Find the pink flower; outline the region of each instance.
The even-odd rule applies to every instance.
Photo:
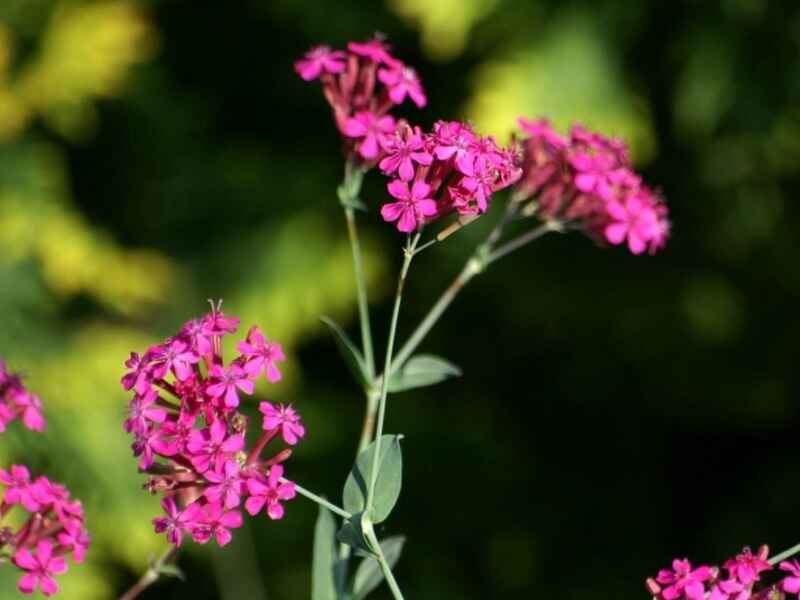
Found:
[[[65,558],[53,556],[53,544],[47,539],[42,539],[37,545],[35,556],[26,548],[19,548],[13,558],[15,565],[29,572],[18,581],[18,588],[22,593],[32,594],[38,586],[45,596],[51,596],[59,591],[59,587],[53,576],[65,573],[68,568]]]
[[[374,38],[365,42],[348,42],[348,50],[354,54],[368,59],[376,63],[390,63],[394,61],[388,52],[389,47],[385,42],[382,36],[376,35]]]
[[[135,388],[137,393],[144,394],[149,387],[150,381],[152,378],[150,371],[149,362],[142,357],[137,352],[132,352],[129,359],[125,362],[125,366],[131,370],[122,377],[121,384],[126,391]]]
[[[172,371],[179,381],[184,381],[193,373],[192,366],[200,361],[200,356],[191,350],[188,343],[180,339],[174,339],[166,344],[152,348],[149,354],[154,365],[153,370],[153,374],[157,379],[161,379],[165,377],[168,371]]]
[[[786,577],[781,581],[780,586],[783,591],[793,594],[800,594],[800,563],[796,560],[792,560],[790,561],[784,561],[780,563],[779,568],[784,571],[788,571],[790,575]]]
[[[252,395],[254,391],[254,384],[248,377],[246,371],[236,364],[232,364],[228,369],[219,365],[215,365],[210,369],[209,374],[213,379],[214,382],[207,387],[207,394],[213,398],[224,397],[225,405],[230,408],[236,408],[239,404],[239,398],[237,389],[242,391],[248,395]]]
[[[91,541],[87,531],[78,523],[73,522],[67,527],[57,537],[58,543],[66,549],[72,551],[73,560],[77,563],[83,562],[86,552]]]
[[[380,154],[384,136],[395,132],[395,119],[389,115],[378,117],[371,111],[362,111],[355,114],[355,116],[347,120],[343,132],[345,136],[362,140],[358,145],[358,152],[365,160],[376,160]]]
[[[278,405],[277,408],[268,402],[261,402],[259,405],[259,410],[264,416],[262,428],[266,431],[280,431],[285,442],[290,445],[295,445],[300,438],[304,437],[305,429],[300,421],[301,417],[291,406]]]
[[[282,376],[274,362],[284,361],[285,357],[281,344],[274,342],[268,342],[258,327],[253,326],[248,333],[247,340],[239,343],[237,347],[239,351],[246,359],[244,369],[250,377],[257,378],[263,370],[269,382],[274,383],[280,380]]]
[[[642,254],[647,248],[647,244],[656,235],[658,222],[655,212],[651,206],[643,201],[639,195],[630,195],[622,202],[613,199],[607,203],[606,209],[612,221],[605,228],[605,237],[612,244],[621,244],[627,238],[629,250],[634,254]]]
[[[44,431],[46,423],[42,413],[42,404],[38,396],[27,391],[27,390],[11,395],[12,401],[23,411],[22,416],[22,420],[25,427],[33,431]]]
[[[19,465],[12,465],[9,472],[0,468],[0,483],[8,487],[2,501],[9,505],[20,504],[27,510],[31,512],[37,512],[40,508],[40,503],[36,498],[34,493],[35,489],[30,480],[30,472],[25,466]]]
[[[158,393],[154,390],[150,388],[143,396],[137,395],[130,401],[128,418],[124,423],[124,431],[144,435],[147,431],[151,423],[163,423],[167,417],[167,413],[164,409],[154,406],[158,398]]]
[[[469,174],[472,170],[472,166],[475,156],[474,146],[477,136],[469,127],[459,122],[448,122],[440,121],[434,125],[434,139],[435,143],[434,152],[439,161],[453,159],[459,171],[464,174]]]
[[[179,334],[189,340],[192,348],[201,356],[205,356],[212,352],[213,349],[210,335],[206,333],[206,328],[204,324],[204,320],[194,319],[185,323]]]
[[[346,54],[342,51],[333,51],[327,46],[322,45],[311,48],[302,59],[295,62],[295,70],[303,80],[308,81],[316,79],[323,73],[337,74],[342,73],[345,69],[345,64]]]
[[[199,522],[202,517],[202,509],[199,504],[193,503],[187,506],[183,511],[179,511],[177,505],[172,497],[167,497],[162,500],[161,505],[166,514],[164,517],[158,517],[153,519],[154,528],[156,533],[162,533],[166,532],[168,541],[177,546],[181,545],[184,533],[191,533],[193,529],[199,525]]]
[[[388,222],[397,221],[397,229],[402,232],[409,233],[414,231],[424,223],[426,217],[437,215],[436,201],[429,197],[431,189],[427,183],[420,181],[414,182],[410,191],[407,182],[400,180],[392,180],[387,187],[389,192],[398,202],[384,204],[381,209],[381,214],[384,220]]]
[[[768,548],[764,545],[760,550],[759,554],[754,555],[750,549],[746,547],[743,551],[734,558],[727,561],[723,565],[729,572],[731,576],[746,586],[760,580],[759,572],[773,569],[767,560]]]
[[[714,583],[708,596],[707,600],[748,600],[751,596],[751,589],[734,579]]]
[[[379,164],[380,169],[387,175],[397,172],[402,181],[411,181],[414,177],[414,162],[421,165],[430,166],[433,161],[433,157],[426,149],[424,141],[419,128],[411,128],[406,126],[399,129],[395,135],[387,138],[385,146],[386,155]]]
[[[205,513],[202,524],[199,528],[204,533],[200,535],[206,536],[205,541],[213,534],[219,547],[223,547],[231,541],[232,537],[231,533],[229,529],[242,527],[243,521],[241,512],[237,510],[225,511],[220,503],[216,502],[212,502],[205,507]]]
[[[213,485],[209,485],[204,492],[205,497],[212,503],[223,501],[226,509],[230,509],[238,506],[241,501],[240,496],[244,490],[244,483],[241,477],[240,466],[235,460],[228,460],[224,464],[222,469],[211,470],[204,472],[204,478]]]
[[[485,212],[488,207],[488,200],[494,190],[494,185],[497,179],[498,172],[495,166],[491,160],[487,155],[479,155],[470,169],[471,172],[464,177],[461,184],[465,189],[474,194],[479,212]]]
[[[275,464],[270,470],[267,479],[248,478],[247,485],[250,496],[245,503],[245,507],[248,513],[253,516],[259,513],[266,503],[267,507],[267,515],[274,520],[280,520],[284,514],[284,508],[279,502],[289,500],[295,497],[295,487],[292,482],[280,483],[283,473],[283,467]]]
[[[415,70],[398,61],[388,68],[381,68],[378,72],[378,78],[389,90],[389,98],[396,104],[401,104],[408,95],[417,107],[421,108],[425,106],[427,101],[424,91]]]
[[[219,470],[230,457],[244,448],[244,439],[242,434],[227,435],[227,428],[224,421],[219,420],[206,429],[192,432],[187,443],[187,450],[191,453],[190,460],[193,466],[201,473],[208,471],[212,464],[214,469]]]
[[[692,571],[690,561],[675,559],[672,564],[673,570],[661,570],[655,579],[659,584],[669,586],[662,590],[663,600],[676,600],[684,596],[689,600],[704,600],[704,583],[713,577],[713,573],[710,567],[702,566]]]

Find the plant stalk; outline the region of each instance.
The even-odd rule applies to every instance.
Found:
[[[138,581],[119,598],[119,600],[133,600],[160,578],[160,570],[162,566],[172,561],[178,551],[178,547],[170,545],[162,554],[145,572]]]
[[[332,512],[340,516],[345,519],[349,519],[353,516],[349,512],[335,505],[294,482],[292,482],[284,478],[278,479],[282,483],[293,483],[296,490],[299,494],[326,508]]]

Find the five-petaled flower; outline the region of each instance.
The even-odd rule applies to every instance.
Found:
[[[384,204],[381,210],[381,214],[385,221],[392,222],[397,221],[397,229],[402,232],[409,233],[414,231],[424,224],[426,217],[431,217],[437,214],[437,206],[435,200],[429,197],[431,189],[429,185],[422,181],[415,181],[409,190],[408,182],[400,180],[393,180],[387,186],[390,195],[397,199],[397,202]]]

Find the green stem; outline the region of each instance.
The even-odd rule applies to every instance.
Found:
[[[120,596],[119,600],[133,600],[159,579],[161,567],[170,562],[175,556],[178,550],[177,546],[169,546],[157,560],[150,565],[150,566],[136,583],[124,593]]]
[[[800,544],[798,544],[768,559],[769,565],[774,565],[779,563],[783,561],[800,552]]]
[[[377,560],[389,587],[395,600],[404,600],[404,597],[388,563],[378,540],[371,527],[366,531],[366,535],[377,553]]]
[[[490,252],[486,258],[486,265],[493,263],[501,258],[541,237],[551,231],[563,231],[563,224],[559,221],[547,221],[541,225],[514,239],[506,243],[495,250]]]
[[[358,308],[363,350],[369,378],[374,378],[375,372],[374,356],[368,306],[368,302],[362,256],[356,223],[354,209],[348,205],[344,207],[353,259],[357,296]]]
[[[399,276],[393,311],[390,324],[384,366],[384,373],[389,373],[391,364],[397,326],[405,281],[416,247],[422,234],[418,233],[408,241],[404,253],[404,259]],[[375,449],[373,455],[371,474],[367,499],[367,509],[372,510],[374,494],[377,477],[382,433],[384,424],[386,401],[388,390],[389,377],[382,377],[378,407],[377,428],[375,434]]]
[[[352,514],[322,498],[299,485],[284,478],[280,478],[279,481],[284,484],[289,483],[293,483],[297,492],[316,503],[326,508],[332,512],[346,519],[351,519]]]

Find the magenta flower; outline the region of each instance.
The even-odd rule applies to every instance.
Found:
[[[13,558],[15,565],[29,572],[22,576],[18,583],[18,588],[22,593],[29,594],[33,593],[38,587],[45,596],[51,596],[59,591],[59,587],[52,575],[59,575],[64,573],[69,569],[64,558],[53,556],[53,544],[47,539],[43,539],[37,544],[35,556],[26,548],[19,548]]]
[[[164,409],[154,406],[158,398],[158,394],[155,390],[150,389],[142,396],[136,395],[129,405],[129,411],[128,416],[123,425],[126,432],[131,433],[131,432],[142,435],[146,433],[150,423],[163,423],[167,417],[167,413]]]
[[[223,547],[231,541],[232,537],[230,530],[241,527],[243,523],[242,515],[240,511],[236,510],[225,511],[220,503],[213,502],[206,505],[203,520],[198,530],[202,532],[200,542],[205,543],[213,534],[219,547]]]
[[[283,473],[283,468],[280,464],[270,468],[269,474],[266,479],[256,478],[248,478],[247,485],[250,496],[245,503],[246,510],[252,516],[258,514],[266,503],[268,516],[274,520],[280,520],[284,514],[284,509],[280,502],[294,498],[296,494],[295,487],[292,482],[280,483]]]
[[[465,124],[458,122],[448,122],[440,121],[434,125],[434,138],[435,144],[434,153],[439,160],[448,160],[453,159],[459,171],[467,176],[471,173],[475,155],[475,144],[477,137],[473,131]]]
[[[25,427],[30,430],[40,432],[44,430],[46,424],[42,412],[42,404],[39,398],[35,395],[24,389],[12,391],[9,395],[12,401],[22,413],[22,420]]]
[[[322,73],[336,74],[341,73],[345,70],[345,64],[346,54],[342,51],[332,51],[329,46],[320,45],[310,49],[303,58],[295,62],[295,70],[303,80],[310,81],[319,78]]]
[[[213,398],[219,398],[224,397],[224,402],[227,407],[234,408],[239,405],[238,389],[251,396],[254,391],[254,383],[248,378],[248,374],[239,365],[233,364],[227,368],[215,364],[210,370],[209,374],[214,380],[206,389],[209,396]]]
[[[258,327],[254,326],[249,330],[246,341],[239,342],[237,349],[246,359],[244,369],[250,377],[257,378],[263,370],[269,382],[274,383],[280,380],[282,376],[275,364],[276,361],[285,361],[285,356],[279,343],[267,341]]]
[[[414,163],[430,167],[433,161],[433,157],[426,149],[424,140],[419,129],[406,126],[400,128],[394,136],[387,137],[385,147],[386,155],[379,163],[380,169],[387,175],[397,172],[402,181],[411,181],[414,177]]]
[[[142,357],[137,352],[132,352],[129,359],[125,362],[125,366],[131,370],[123,376],[121,381],[122,385],[125,390],[135,389],[137,393],[142,394],[146,392],[149,387],[151,376],[149,362]]]
[[[91,541],[87,531],[77,523],[73,521],[69,526],[65,526],[65,530],[58,534],[57,538],[59,545],[68,551],[72,551],[72,556],[75,563],[82,563],[85,558],[86,552]]]
[[[164,378],[169,370],[173,372],[179,381],[183,381],[190,377],[193,372],[192,366],[200,361],[200,356],[194,352],[186,341],[179,339],[174,339],[163,345],[154,347],[149,353],[153,366],[153,374],[155,378],[160,379]]]
[[[389,115],[379,117],[370,111],[362,111],[355,114],[355,116],[347,120],[343,132],[345,136],[362,140],[358,145],[358,152],[364,159],[372,161],[379,157],[385,136],[394,132],[396,127],[394,118]]]
[[[657,233],[658,221],[654,209],[637,195],[632,195],[625,199],[624,203],[614,200],[607,203],[606,209],[612,220],[605,228],[605,237],[612,244],[622,244],[627,237],[629,250],[634,254],[641,254],[647,249],[647,245]]]
[[[233,460],[227,460],[221,469],[209,470],[204,473],[204,478],[211,484],[206,489],[204,493],[205,497],[212,503],[223,502],[226,509],[230,509],[239,506],[244,488],[244,482],[241,477],[241,470],[239,464]]]
[[[706,600],[748,600],[751,596],[751,589],[734,579],[717,582],[713,584]]]
[[[784,571],[788,571],[790,575],[784,578],[781,582],[780,587],[785,592],[793,594],[800,594],[800,562],[797,560],[792,560],[790,561],[784,561],[780,563],[779,568]]]
[[[184,533],[191,533],[193,529],[199,525],[202,518],[202,509],[199,504],[193,503],[187,506],[183,511],[179,511],[177,505],[172,497],[167,497],[162,500],[161,505],[167,516],[153,518],[154,529],[156,533],[162,533],[166,532],[168,541],[177,546],[181,545]]]
[[[0,482],[7,487],[3,498],[3,502],[10,505],[20,504],[27,510],[31,512],[37,512],[40,508],[40,503],[36,496],[36,487],[31,483],[29,470],[25,466],[19,465],[12,465],[9,472],[0,468]]]
[[[384,204],[381,209],[381,214],[384,220],[388,222],[397,221],[397,229],[402,232],[409,233],[416,230],[423,224],[426,218],[437,214],[436,202],[429,196],[431,188],[428,184],[421,181],[414,182],[410,190],[407,182],[400,180],[392,180],[387,187],[389,192],[398,202]]]
[[[220,470],[226,461],[236,453],[242,450],[244,446],[244,439],[242,434],[227,435],[227,428],[224,421],[218,420],[206,429],[193,431],[190,435],[189,440],[186,445],[190,455],[190,460],[192,464],[200,473],[204,473],[212,467],[216,470]]]
[[[399,61],[387,68],[381,68],[378,72],[378,78],[389,90],[389,98],[396,104],[401,104],[408,95],[417,107],[421,108],[425,106],[427,101],[424,91],[415,70],[405,65]]]
[[[497,179],[497,169],[494,164],[489,155],[478,155],[470,169],[470,173],[463,178],[461,185],[474,195],[479,212],[485,212],[488,207],[488,200],[494,190],[494,186]]]
[[[290,445],[295,445],[305,434],[305,429],[300,421],[302,417],[290,406],[285,406],[280,404],[277,408],[268,402],[261,402],[259,405],[259,410],[264,416],[262,428],[266,431],[273,432],[280,431],[285,442]]]
[[[725,562],[723,566],[729,571],[731,577],[734,578],[746,586],[760,580],[759,574],[766,570],[771,570],[772,566],[767,562],[768,548],[764,545],[760,550],[758,554],[753,554],[749,547],[744,548],[742,552],[731,559]]]
[[[704,600],[704,583],[713,577],[713,572],[709,566],[702,566],[692,571],[690,561],[675,559],[672,564],[673,570],[661,570],[655,579],[659,584],[668,586],[661,592],[664,600],[676,600],[684,596],[689,600]]]
[[[262,486],[269,486],[268,470],[289,458],[291,452],[288,448],[278,449],[267,456],[261,456],[270,444],[283,443],[279,435],[294,444],[306,433],[296,412],[283,406],[274,409],[274,431],[263,431],[251,449],[246,447],[246,434],[250,419],[236,410],[239,392],[254,393],[254,380],[263,373],[272,383],[281,378],[277,363],[285,359],[280,343],[267,341],[258,327],[251,327],[246,338],[238,344],[239,355],[224,361],[222,338],[238,329],[239,319],[222,315],[216,305],[208,316],[186,322],[177,335],[149,349],[141,360],[135,355],[122,386],[134,390],[140,373],[145,373],[146,393],[134,393],[123,427],[134,435],[133,452],[139,458],[139,469],[149,474],[145,488],[152,493],[163,493],[162,506],[166,513],[153,520],[156,533],[165,533],[172,544],[181,544],[187,533],[198,543],[207,543],[213,536],[221,547],[230,541],[233,529],[242,525],[242,513],[235,509],[251,494],[245,480],[255,477],[263,479]],[[58,553],[71,552],[77,561],[83,558],[88,537],[81,525],[83,517],[80,503],[70,501],[64,488],[37,479],[33,484],[26,471],[5,474],[5,480],[12,484],[11,498],[27,493],[31,499],[54,513],[64,529],[53,533],[59,539]],[[273,516],[277,511],[272,502],[269,507]],[[178,502],[189,505],[180,512]],[[280,494],[290,497],[284,486]],[[272,497],[266,493],[262,505]]]
[[[377,35],[375,37],[365,42],[348,42],[348,50],[354,54],[368,59],[376,63],[390,63],[395,60],[389,54],[389,47],[381,36]]]

